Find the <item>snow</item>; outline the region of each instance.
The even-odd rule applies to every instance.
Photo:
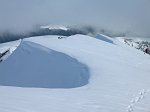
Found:
[[[113,44],[113,40],[109,37],[105,35],[101,34],[97,34],[95,38],[98,39],[99,39],[106,42],[111,43]]]
[[[147,54],[150,54],[150,49],[149,51],[150,47],[150,42],[148,42],[148,41],[136,38],[135,39],[127,37],[115,37],[115,39],[123,43],[135,48],[139,50],[140,50],[145,53],[145,49],[148,49]]]
[[[49,25],[45,26],[41,26],[40,28],[44,29],[57,30],[63,30],[67,31],[69,29],[67,27],[60,25]]]
[[[86,66],[80,63],[75,59],[63,53],[57,52],[35,43],[26,41],[22,41],[20,45],[14,53],[5,61],[1,64],[0,65],[0,69],[1,73],[0,77],[0,84],[2,85],[11,86],[32,87],[37,87],[56,88],[70,88],[79,87],[84,85],[88,83],[89,76],[88,69]]]
[[[149,75],[150,71],[149,67],[150,65],[150,56],[143,53],[131,47],[119,42],[118,40],[111,39],[113,43],[104,39],[105,40],[98,39],[91,37],[83,35],[74,35],[66,38],[58,39],[59,36],[44,36],[24,39],[23,43],[24,42],[28,44],[33,43],[30,45],[25,45],[25,48],[29,48],[30,53],[28,54],[32,59],[34,55],[30,56],[32,53],[38,51],[42,54],[49,54],[45,50],[41,49],[41,46],[59,55],[63,54],[72,58],[79,67],[81,64],[88,67],[89,75],[88,83],[81,87],[65,89],[61,88],[25,88],[6,86],[0,86],[0,111],[5,112],[42,112],[81,112],[142,112],[146,112],[150,111],[149,105],[150,95],[149,91],[150,79]],[[3,68],[2,64],[7,62],[8,60],[12,58],[14,54],[18,54],[16,50],[8,59],[1,63],[0,68]],[[23,61],[20,56],[16,62],[19,63],[18,61]],[[12,77],[17,74],[11,73]],[[17,48],[19,50],[22,45]],[[23,60],[27,59],[24,56]],[[42,60],[44,58],[37,58]],[[42,62],[41,65],[45,66]],[[32,62],[37,59],[33,59]],[[11,69],[9,66],[7,69]],[[48,58],[47,56],[44,57]]]
[[[2,60],[6,60],[16,49],[19,45],[21,41],[22,40],[16,40],[18,41],[9,42],[1,44],[0,45],[0,53],[2,53],[8,50],[10,51],[6,53],[7,54],[0,59]]]
[[[11,49],[11,53],[12,52],[17,48],[21,41],[22,40],[16,40],[18,41],[9,42],[0,44],[0,53],[1,53],[10,48]]]
[[[130,38],[126,37],[116,37],[114,38],[121,42],[128,45],[133,47],[138,48],[139,44],[137,43],[138,41],[137,40],[139,39],[134,39],[134,40]]]

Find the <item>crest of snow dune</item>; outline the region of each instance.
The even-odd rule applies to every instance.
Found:
[[[79,87],[84,85],[88,83],[88,80],[89,76],[87,67],[79,62],[75,59],[63,53],[52,50],[35,43],[26,41],[22,41],[20,45],[16,50],[7,60],[2,63],[1,62],[0,69],[1,72],[0,77],[0,85],[12,86],[27,87],[36,87],[55,88],[70,88]]]
[[[108,42],[113,44],[113,40],[109,37],[105,35],[101,34],[97,34],[95,38],[98,39],[102,40],[103,41]]]

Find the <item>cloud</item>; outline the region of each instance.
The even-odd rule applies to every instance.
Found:
[[[50,24],[73,25],[91,25],[96,27],[100,29],[101,28],[106,28],[112,31],[117,32],[128,32],[131,36],[133,35],[146,37],[150,36],[148,29],[150,29],[150,12],[149,14],[150,6],[150,1],[148,0],[93,0],[1,0],[0,3],[0,32],[2,32],[8,30],[14,32],[25,32],[31,30],[35,25],[40,24]]]

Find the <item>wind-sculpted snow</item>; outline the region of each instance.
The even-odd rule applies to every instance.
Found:
[[[11,86],[30,87],[34,87],[55,88],[71,88],[78,87],[88,84],[89,74],[87,66],[79,62],[75,59],[63,53],[52,50],[35,43],[27,41],[22,41],[22,42],[15,52],[10,56],[7,60],[0,64],[0,85]]]
[[[97,34],[95,38],[98,39],[99,39],[106,42],[114,44],[112,43],[114,43],[112,39],[109,37],[101,34]]]
[[[68,78],[70,82],[62,82],[65,84],[70,84],[71,80],[81,82],[88,85],[82,87],[69,89],[62,89],[32,88],[24,88],[12,87],[0,86],[0,112],[150,112],[150,56],[145,54],[142,52],[116,40],[110,38],[113,42],[113,44],[102,40],[87,36],[83,35],[76,35],[63,38],[60,38],[60,36],[51,36],[31,37],[32,38],[25,39],[19,47],[11,56],[1,63],[0,62],[0,80],[2,81],[1,77],[5,75],[1,71],[4,72],[4,69],[12,74],[8,74],[13,78],[15,72],[21,72],[22,67],[26,67],[24,68],[24,72],[29,73],[32,71],[32,73],[38,73],[42,72],[44,73],[48,72],[49,73],[51,69],[58,70],[54,72],[60,72],[63,68],[67,73],[71,72],[70,76],[72,78]],[[90,79],[88,74],[81,75],[80,81],[72,80],[74,78],[79,78],[79,73],[88,71],[85,65],[87,65],[90,71]],[[35,75],[31,74],[30,80],[33,80],[35,78],[39,78],[37,74]],[[74,63],[80,69],[72,70]],[[49,63],[51,59],[57,64]],[[64,74],[60,79],[64,81]],[[39,81],[47,75],[44,74]],[[84,80],[89,78],[89,83]],[[56,78],[51,77],[50,81]],[[77,76],[73,77],[71,76],[76,74]],[[68,68],[68,63],[71,63]],[[17,68],[14,67],[18,64]],[[48,66],[48,69],[44,68]],[[51,67],[53,64],[54,68]],[[84,65],[80,63],[82,63],[86,64]],[[43,71],[46,69],[48,71]],[[49,50],[51,49],[56,51]],[[32,57],[32,60],[29,59]],[[53,76],[51,73],[50,76]],[[47,58],[47,54],[49,55]],[[66,56],[66,54],[70,56]],[[69,62],[66,60],[70,60]],[[28,68],[31,67],[32,69]]]

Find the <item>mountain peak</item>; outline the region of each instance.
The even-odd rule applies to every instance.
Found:
[[[44,26],[39,27],[43,29],[58,30],[63,30],[67,31],[69,29],[65,26],[61,25],[48,25]]]

